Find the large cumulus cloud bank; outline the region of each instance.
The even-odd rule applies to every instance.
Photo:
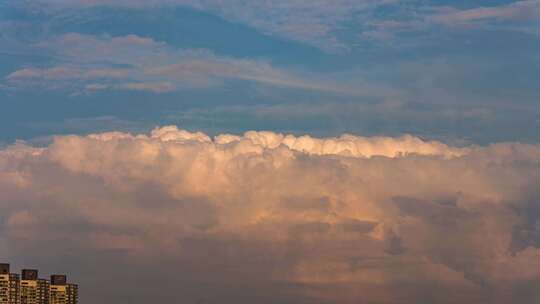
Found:
[[[428,142],[412,136],[366,138],[349,135],[323,139],[263,132],[249,132],[241,136],[224,134],[212,137],[164,126],[145,136],[115,132],[82,136],[62,136],[43,149],[19,143],[0,151],[0,254],[21,265],[68,271],[82,284],[85,303],[486,303],[540,303],[540,146],[505,142],[485,147],[452,147],[439,142]]]

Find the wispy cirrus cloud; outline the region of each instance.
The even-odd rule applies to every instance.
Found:
[[[51,67],[27,67],[14,71],[5,77],[7,84],[17,88],[37,87],[47,89],[63,89],[93,91],[110,89],[117,90],[137,90],[161,93],[187,88],[200,88],[220,86],[227,80],[240,80],[275,86],[311,90],[327,91],[332,93],[361,94],[361,90],[357,90],[326,81],[320,81],[277,67],[266,61],[253,59],[241,59],[216,55],[213,51],[202,49],[176,49],[164,43],[148,38],[132,35],[115,37],[105,36],[99,37],[72,33],[60,36],[33,45],[33,49],[43,51],[56,60],[56,65]]]
[[[456,10],[448,9],[447,11],[433,17],[434,20],[450,25],[455,25],[494,20],[498,21],[503,20],[525,21],[530,20],[536,20],[540,19],[540,1],[536,0],[527,0],[523,1],[519,1],[504,5],[488,7],[481,7],[464,10]]]
[[[61,8],[107,6],[114,7],[147,8],[169,6],[183,6],[212,13],[230,21],[246,24],[267,34],[289,39],[310,45],[331,53],[339,53],[346,52],[350,49],[350,45],[338,38],[335,34],[345,29],[344,24],[362,16],[368,15],[378,8],[393,4],[400,3],[396,0],[300,0],[254,1],[233,0],[225,2],[217,0],[183,0],[129,1],[105,1],[99,0],[83,1],[39,0],[37,3],[48,4]],[[28,2],[27,5],[37,7],[36,3]]]
[[[388,41],[403,33],[419,34],[435,30],[441,26],[456,29],[464,26],[487,27],[503,21],[515,24],[498,25],[501,29],[518,30],[529,33],[537,33],[540,2],[536,0],[522,0],[505,4],[493,5],[483,2],[468,8],[458,8],[430,2],[389,0],[380,1],[368,0],[340,0],[334,1],[324,0],[308,1],[304,0],[284,1],[252,1],[234,0],[225,2],[216,0],[167,0],[145,1],[104,1],[100,0],[84,1],[42,0],[36,3],[49,4],[57,8],[84,8],[100,6],[138,8],[142,9],[171,6],[187,7],[211,13],[230,21],[243,23],[264,33],[288,39],[316,47],[328,53],[345,53],[357,46],[367,43],[371,40]],[[361,38],[369,38],[359,40],[350,33],[362,33]],[[27,3],[28,6],[37,7],[39,5]]]
[[[395,16],[390,15],[382,18],[369,20],[366,24],[366,28],[362,31],[362,36],[368,38],[381,41],[390,41],[396,39],[399,34],[425,33],[441,27],[454,30],[475,28],[476,29],[502,29],[514,31],[520,31],[532,34],[538,31],[540,16],[540,1],[536,0],[526,0],[522,1],[516,1],[511,3],[491,6],[484,6],[480,5],[476,7],[467,9],[460,9],[450,6],[421,6],[415,7],[410,11],[403,11]]]

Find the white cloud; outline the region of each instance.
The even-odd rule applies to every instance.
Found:
[[[337,138],[296,137],[269,132],[249,132],[243,135],[222,134],[212,138],[205,134],[167,127],[154,130],[150,135],[133,135],[121,132],[59,137],[48,147],[38,149],[19,144],[0,151],[0,211],[2,215],[0,238],[8,243],[8,255],[26,258],[37,248],[47,263],[61,262],[55,252],[75,252],[69,257],[75,269],[83,269],[85,280],[102,277],[132,277],[131,269],[144,269],[145,288],[152,290],[168,282],[178,287],[169,291],[161,289],[160,297],[168,296],[169,302],[184,300],[195,301],[210,290],[220,294],[220,302],[251,303],[249,295],[281,297],[279,302],[312,303],[330,302],[349,303],[367,302],[416,303],[427,300],[440,303],[472,302],[511,303],[534,303],[540,296],[536,287],[540,278],[540,240],[537,185],[540,181],[540,146],[504,143],[483,147],[457,148],[408,136],[399,138],[366,138],[348,135]],[[109,287],[86,286],[88,300],[105,303],[99,291]],[[155,300],[155,292],[137,297],[136,304]],[[134,285],[120,283],[110,288],[127,292]],[[101,267],[93,269],[82,267],[88,260],[101,262]],[[245,287],[264,287],[251,294]],[[188,287],[189,282],[196,282],[200,287]]]

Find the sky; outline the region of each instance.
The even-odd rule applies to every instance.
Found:
[[[45,273],[62,271],[81,284],[82,303],[300,303],[540,303],[540,143],[540,0],[69,0],[0,0],[0,255],[16,268],[35,267]]]

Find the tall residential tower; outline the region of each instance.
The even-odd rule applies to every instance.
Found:
[[[78,286],[75,284],[68,284],[66,275],[55,275],[51,276],[51,281],[38,278],[38,270],[32,269],[26,269],[22,270],[22,276],[10,272],[10,264],[0,264],[0,304],[78,304]]]
[[[22,270],[22,274],[20,286],[20,294],[21,304],[49,304],[49,287],[50,285],[48,281],[43,279],[38,279],[38,270],[28,269]]]
[[[68,284],[66,275],[52,275],[50,283],[50,300],[49,304],[78,304],[78,285],[74,284]]]
[[[18,274],[10,273],[10,265],[2,263],[0,266],[0,304],[20,304],[20,279]]]
[[[9,304],[10,302],[10,293],[9,295],[10,287],[10,281],[9,283],[10,275],[10,265],[8,264],[0,264],[0,304]]]

